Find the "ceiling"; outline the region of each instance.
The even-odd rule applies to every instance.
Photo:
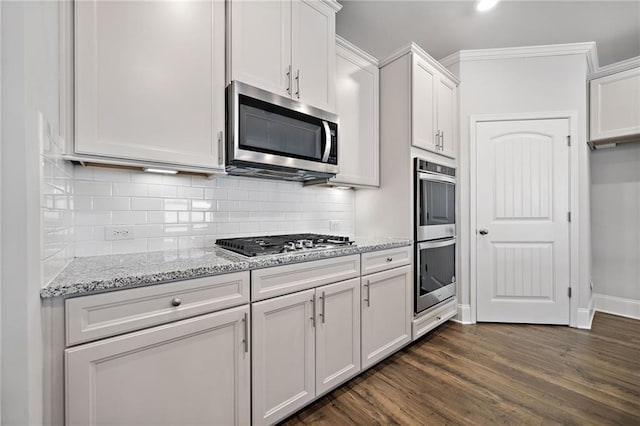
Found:
[[[414,41],[434,57],[439,59],[459,50],[553,44],[592,41],[597,43],[599,61],[601,66],[640,55],[640,0],[624,1],[531,1],[503,0],[492,10],[482,13],[475,11],[475,1],[462,0],[438,1],[424,0],[404,1],[382,0],[339,0],[343,7],[337,16],[337,33],[379,59],[383,59],[410,41]]]

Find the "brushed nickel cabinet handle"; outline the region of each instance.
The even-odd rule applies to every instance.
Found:
[[[314,327],[316,326],[315,319],[316,315],[316,311],[315,294],[312,299],[310,301],[312,305],[312,315],[310,318],[312,322],[312,326]]]
[[[243,337],[244,352],[247,353],[248,351],[248,338],[249,340],[248,331],[248,314],[244,312],[243,323],[243,329],[244,339]]]
[[[323,325],[325,323],[326,315],[325,317],[326,298],[324,290],[321,295],[320,298],[322,302],[322,309],[320,314],[319,314],[322,320],[321,321]]]
[[[296,90],[295,94],[299,100],[300,98],[300,70],[298,69],[296,73],[295,79],[296,81]]]
[[[386,259],[386,262],[391,262],[394,260],[392,259],[394,258],[390,257]]]
[[[289,95],[291,95],[292,75],[291,77],[292,67],[290,64],[288,67],[288,71],[286,72],[287,82],[287,86],[286,90]]]
[[[364,286],[366,289],[366,298],[364,299],[365,303],[366,301],[367,307],[370,307],[370,283],[368,279],[366,283]]]

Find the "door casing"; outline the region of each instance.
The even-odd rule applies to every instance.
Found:
[[[491,114],[471,115],[470,120],[470,209],[470,290],[470,314],[472,322],[477,322],[477,242],[476,238],[477,226],[477,139],[476,128],[477,124],[482,122],[569,119],[570,150],[569,183],[570,199],[569,203],[571,214],[569,246],[570,244],[570,286],[572,290],[572,296],[570,300],[570,327],[577,327],[578,303],[580,289],[578,284],[579,270],[579,226],[580,217],[579,212],[579,152],[578,148],[579,138],[578,122],[579,118],[578,111],[553,111],[545,112]]]

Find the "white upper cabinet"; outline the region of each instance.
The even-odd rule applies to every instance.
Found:
[[[339,37],[336,38],[336,112],[340,118],[338,156],[339,160],[340,172],[331,182],[338,184],[365,186],[379,186],[380,181],[379,174],[379,71],[376,59]]]
[[[603,139],[618,138],[640,134],[640,67],[624,71],[591,80],[590,85],[590,140],[594,141]]]
[[[228,1],[230,32],[230,45],[229,70],[230,80],[237,80],[283,96],[291,97],[291,25],[292,1]]]
[[[335,111],[335,14],[341,8],[337,2],[328,0],[269,0],[265,1],[228,1],[229,23],[228,81],[237,80],[283,96],[289,97],[315,107],[329,111]]]
[[[425,61],[421,59],[416,55],[413,55],[413,66],[412,121],[413,125],[412,134],[412,145],[427,150],[436,151],[437,147],[436,122],[436,100],[434,89],[436,87],[437,71]]]
[[[457,87],[454,82],[441,76],[437,80],[437,109],[437,128],[440,133],[440,154],[455,158],[456,154],[457,128]]]
[[[411,106],[412,110],[411,121],[411,144],[416,147],[450,157],[455,158],[457,142],[457,87],[458,83],[453,76],[441,65],[418,47],[412,44],[408,51],[412,53],[411,68]],[[401,58],[401,57],[385,61],[385,65]]]
[[[75,154],[211,169],[222,169],[221,133],[224,129],[225,99],[224,60],[225,14],[224,3],[214,0],[197,2],[169,1],[136,2],[114,1],[79,1],[75,4]]]

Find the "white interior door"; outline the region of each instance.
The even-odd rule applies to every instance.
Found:
[[[477,229],[477,321],[564,324],[569,324],[570,251],[569,246],[569,148],[568,144],[569,124],[567,119],[485,122],[477,123]]]

